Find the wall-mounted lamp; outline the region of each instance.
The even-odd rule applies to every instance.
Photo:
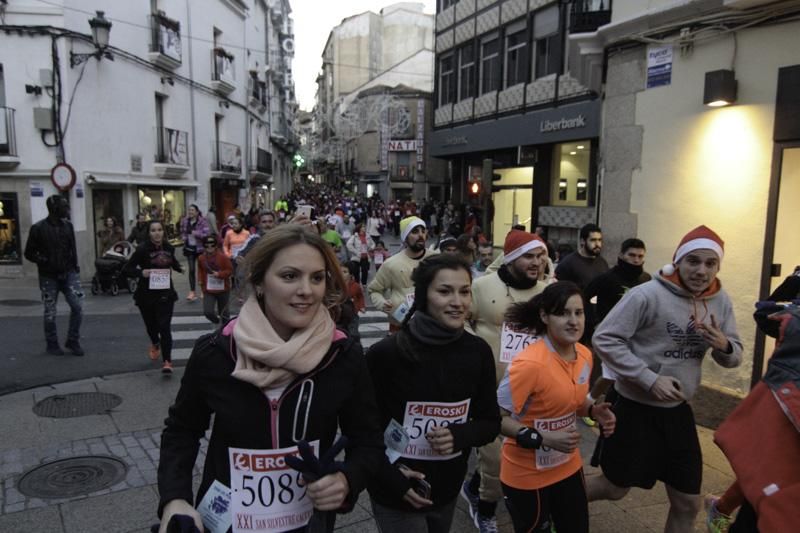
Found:
[[[27,94],[30,94],[41,95],[42,91],[42,89],[40,86],[27,84],[25,86],[25,90]]]
[[[160,77],[161,84],[169,84],[170,86],[174,86],[174,80],[171,76]]]
[[[89,24],[92,32],[92,41],[96,49],[94,53],[76,53],[70,52],[70,65],[72,68],[85,62],[89,59],[93,57],[99,60],[103,57],[113,60],[113,55],[107,50],[112,23],[104,17],[104,11],[97,11],[96,16],[89,20]]]
[[[737,84],[734,71],[722,69],[705,73],[705,79],[703,103],[711,107],[718,107],[730,105],[736,102],[737,94]]]

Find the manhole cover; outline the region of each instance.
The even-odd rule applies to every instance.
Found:
[[[17,487],[20,493],[32,498],[67,498],[84,495],[116,485],[125,479],[127,471],[127,465],[122,461],[113,457],[103,456],[84,456],[59,460],[41,465],[30,470],[22,475]]]
[[[108,393],[91,392],[93,393],[75,393],[50,396],[37,403],[33,408],[34,413],[42,417],[63,418],[77,417],[98,414],[103,414],[118,406],[123,401],[119,396]]]
[[[14,299],[4,299],[0,301],[0,305],[11,306],[16,306],[20,307],[25,306],[31,306],[40,305],[42,301],[36,300]]]

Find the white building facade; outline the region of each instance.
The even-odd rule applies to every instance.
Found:
[[[96,235],[106,217],[113,216],[128,234],[138,212],[163,220],[170,238],[177,239],[176,225],[192,203],[204,213],[215,205],[218,219],[238,207],[245,211],[251,204],[268,205],[290,188],[290,160],[295,136],[291,132],[295,106],[291,70],[293,41],[289,2],[278,0],[213,0],[200,5],[183,0],[157,0],[108,4],[89,0],[66,0],[57,5],[11,0],[0,7],[0,185],[0,278],[36,277],[36,267],[21,258],[30,225],[46,216],[45,198],[58,192],[50,170],[58,163],[65,163],[74,170],[75,182],[63,192],[69,197],[83,278],[88,280],[94,272],[93,260],[105,251],[98,249]],[[97,9],[108,9],[102,18],[111,23],[108,47],[100,51],[91,38],[89,20]]]

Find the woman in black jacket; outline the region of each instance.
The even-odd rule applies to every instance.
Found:
[[[469,265],[458,257],[442,254],[423,260],[411,275],[415,286],[414,303],[398,333],[372,346],[367,354],[367,362],[376,388],[382,427],[386,428],[387,440],[397,443],[388,449],[378,474],[371,482],[369,488],[374,514],[382,533],[449,532],[457,496],[465,475],[470,449],[491,442],[500,431],[500,416],[496,399],[493,356],[490,347],[481,339],[464,331],[464,324],[471,304],[471,275]]]
[[[137,248],[124,268],[127,277],[138,277],[139,281],[134,296],[134,300],[138,306],[151,342],[148,354],[151,360],[157,360],[161,356],[163,360],[162,372],[168,375],[172,373],[171,351],[172,346],[171,322],[177,294],[171,281],[171,270],[183,273],[180,263],[175,256],[175,248],[166,240],[162,221],[152,219],[147,226],[148,240]]]
[[[383,450],[373,389],[360,345],[335,328],[332,315],[344,296],[345,287],[339,267],[329,245],[317,234],[296,224],[270,230],[250,251],[244,264],[253,293],[245,302],[238,317],[218,332],[199,338],[189,360],[175,403],[170,409],[162,437],[158,479],[160,497],[159,512],[164,532],[173,514],[191,515],[197,523],[231,524],[251,531],[332,531],[336,513],[352,510],[369,472],[376,470]],[[324,464],[315,475],[300,474],[287,466],[286,456],[296,455],[306,441],[320,459],[333,445],[338,426],[347,441],[345,462]],[[201,440],[214,414],[214,422],[197,497],[197,512],[192,505],[192,472]]]

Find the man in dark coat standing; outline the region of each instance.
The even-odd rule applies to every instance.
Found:
[[[53,355],[65,355],[59,344],[56,326],[57,301],[59,292],[63,293],[71,310],[67,338],[65,346],[73,355],[80,356],[85,354],[80,344],[80,327],[82,320],[82,306],[84,295],[80,282],[75,238],[73,226],[69,220],[69,205],[66,198],[60,195],[52,195],[47,200],[48,217],[34,224],[29,233],[24,254],[25,258],[37,264],[41,294],[44,305],[44,329],[47,353]]]

